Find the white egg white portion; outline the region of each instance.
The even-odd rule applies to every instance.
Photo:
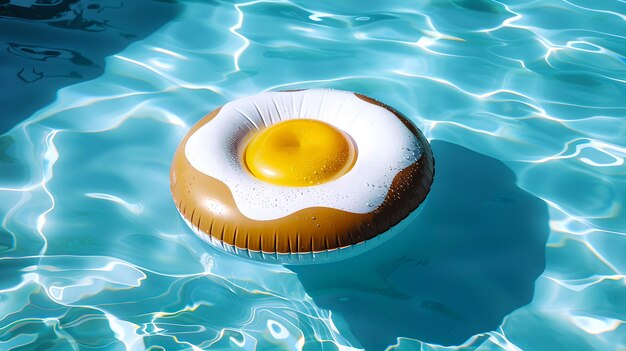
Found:
[[[232,193],[235,203],[243,215],[255,220],[271,220],[283,217],[303,209],[313,207],[327,207],[354,213],[369,213],[379,207],[388,193],[393,180],[397,173],[417,161],[421,156],[423,151],[417,138],[395,115],[386,109],[362,100],[350,92],[322,89],[289,92],[269,92],[241,99],[225,104],[214,118],[191,135],[185,147],[185,154],[191,165],[199,171],[226,184]],[[357,159],[352,169],[338,179],[318,185],[306,187],[291,187],[274,185],[257,179],[247,169],[243,162],[242,154],[251,133],[285,120],[303,118],[324,121],[347,133],[353,140],[357,148]]]

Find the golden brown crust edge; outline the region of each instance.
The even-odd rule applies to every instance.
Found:
[[[197,123],[187,134],[175,152],[170,175],[172,197],[182,216],[203,232],[224,243],[244,250],[261,251],[268,253],[306,253],[337,249],[359,243],[372,238],[386,231],[410,214],[427,196],[434,177],[434,160],[429,144],[421,132],[409,120],[394,109],[373,99],[360,94],[354,94],[365,101],[380,106],[394,113],[420,141],[423,147],[423,153],[419,160],[397,174],[383,203],[371,213],[357,214],[326,207],[314,207],[300,210],[279,219],[261,221],[248,218],[240,212],[228,187],[220,181],[196,170],[185,157],[185,146],[190,136],[202,126],[214,118],[221,108],[214,110]],[[207,205],[207,200],[218,202],[222,205],[220,211],[215,205]]]

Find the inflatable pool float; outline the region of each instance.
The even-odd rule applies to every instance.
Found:
[[[395,227],[425,200],[434,177],[434,161],[429,144],[421,132],[409,120],[392,108],[361,94],[335,90],[316,89],[311,90],[268,92],[230,102],[208,114],[189,131],[175,153],[170,175],[172,197],[182,217],[197,235],[210,244],[225,251],[268,262],[293,264],[332,260],[348,257],[374,246],[393,233]]]

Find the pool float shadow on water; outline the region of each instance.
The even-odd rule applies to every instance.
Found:
[[[305,289],[319,307],[331,310],[336,324],[343,333],[349,331],[365,350],[381,350],[396,343],[398,337],[407,337],[434,344],[459,345],[473,335],[496,329],[506,315],[532,300],[535,280],[545,269],[545,245],[548,233],[548,212],[544,202],[516,186],[515,175],[502,162],[457,145],[435,140],[431,145],[437,160],[437,176],[427,202],[402,231],[374,250],[342,261],[324,264],[288,267],[297,274]]]

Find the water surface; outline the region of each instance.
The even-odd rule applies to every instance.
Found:
[[[253,350],[377,350],[622,350],[626,342],[626,250],[624,204],[626,192],[626,103],[626,2],[564,1],[411,1],[316,3],[300,1],[182,2],[182,13],[149,36],[106,58],[101,77],[59,89],[55,100],[0,137],[0,348],[10,350],[56,349],[61,350]],[[331,266],[291,267],[265,265],[233,257],[210,248],[187,229],[170,198],[168,172],[173,152],[186,131],[206,113],[230,100],[268,90],[322,87],[351,90],[372,96],[402,111],[423,130],[435,149],[437,177],[427,205],[396,238],[372,254]]]

